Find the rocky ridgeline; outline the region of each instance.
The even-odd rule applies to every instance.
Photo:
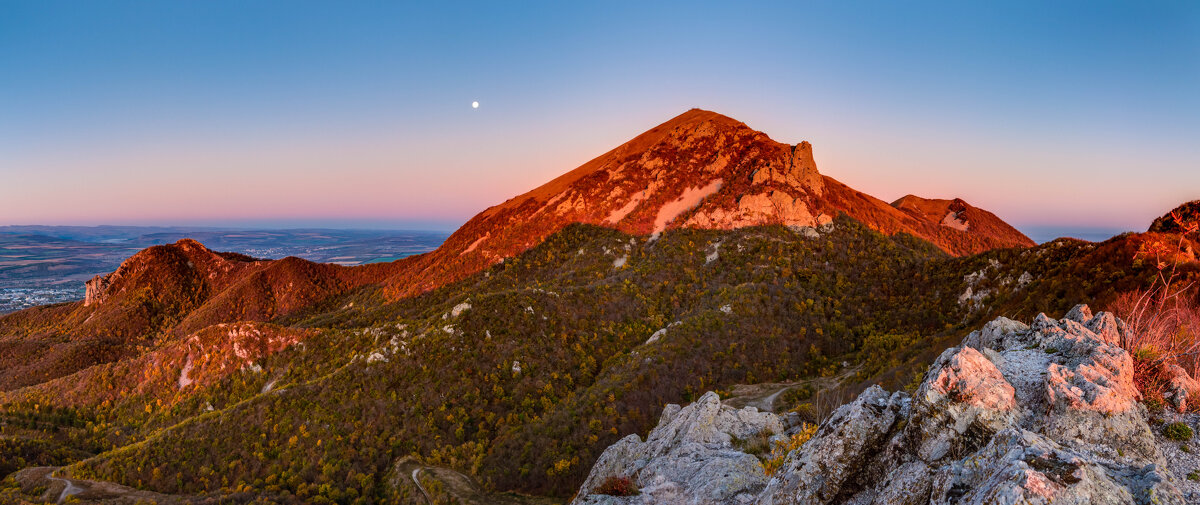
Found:
[[[739,450],[732,441],[767,432],[783,438],[798,428],[787,418],[749,408],[738,410],[723,405],[713,392],[684,408],[670,404],[645,441],[632,434],[605,450],[573,504],[886,504],[890,505],[963,503],[1162,504],[1185,503],[1181,478],[1168,465],[1133,382],[1133,358],[1117,345],[1126,327],[1109,313],[1093,314],[1081,304],[1057,322],[1041,314],[1029,325],[1003,318],[992,321],[937,357],[914,396],[870,386],[854,401],[837,409],[808,442],[790,453],[773,476],[768,476],[756,457]],[[1181,409],[1197,384],[1178,368],[1169,397]],[[626,479],[639,489],[634,497],[594,494],[609,478]]]

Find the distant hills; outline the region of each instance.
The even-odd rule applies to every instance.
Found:
[[[278,259],[293,256],[317,262],[353,265],[375,262],[387,262],[436,249],[446,237],[444,233],[411,231],[299,229],[277,230],[227,230],[204,228],[106,226],[89,227],[67,226],[0,226],[0,314],[20,307],[31,299],[47,299],[51,302],[73,301],[83,297],[83,282],[97,275],[112,272],[125,260],[138,251],[151,246],[171,243],[189,237],[201,241],[218,250],[236,252],[260,258]]]

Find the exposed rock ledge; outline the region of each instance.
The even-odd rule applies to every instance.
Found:
[[[899,505],[963,503],[1160,504],[1186,503],[1179,486],[1182,475],[1174,475],[1167,466],[1134,384],[1131,356],[1117,345],[1125,325],[1106,312],[1094,316],[1086,306],[1078,306],[1059,321],[1040,314],[1030,326],[1001,317],[967,336],[960,347],[946,349],[930,368],[913,397],[872,386],[852,402],[837,409],[808,442],[790,453],[775,475],[768,477],[756,458],[735,448],[731,440],[763,431],[787,432],[785,419],[750,408],[735,410],[722,404],[713,392],[684,408],[672,404],[665,409],[659,424],[644,441],[632,434],[604,451],[573,504],[878,504]],[[640,489],[640,495],[622,497],[592,494],[609,477],[626,478]]]

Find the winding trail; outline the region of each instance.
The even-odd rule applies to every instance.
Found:
[[[780,389],[763,399],[762,404],[767,408],[760,408],[760,410],[765,410],[769,411],[774,412],[774,406],[776,398],[782,394],[790,389],[790,387],[785,387]]]
[[[428,504],[433,505],[433,501],[429,494],[424,488],[418,479],[418,475],[422,468],[418,467],[412,471],[411,478],[414,483],[418,489],[422,494]]]
[[[75,484],[77,483],[72,479],[55,477],[57,470],[46,476],[47,480],[60,482],[64,483],[64,488],[55,502],[60,504],[64,502],[68,497],[80,494],[88,489]]]
[[[453,469],[439,466],[429,466],[420,463],[409,455],[395,462],[393,486],[406,479],[413,483],[429,505],[435,503],[433,496],[421,483],[420,478],[430,479],[439,483],[441,490],[439,495],[443,494],[464,505],[541,505],[562,504],[553,498],[527,496],[511,493],[495,493],[485,490],[471,477]]]
[[[24,487],[41,488],[45,490],[37,503],[62,503],[78,500],[78,503],[107,503],[115,501],[120,503],[145,502],[163,505],[176,505],[186,501],[180,497],[131,488],[111,482],[69,478],[56,476],[63,467],[30,467],[11,474],[10,477]]]

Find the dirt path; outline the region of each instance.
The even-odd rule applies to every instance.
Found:
[[[411,479],[421,493],[424,497],[427,503],[431,505],[433,504],[433,500],[420,482],[418,476],[419,472],[423,469],[417,468],[412,471],[411,475]]]
[[[403,476],[411,479],[428,504],[433,504],[433,498],[421,483],[419,477],[436,480],[442,484],[445,493],[452,496],[462,503],[470,505],[547,505],[561,503],[552,499],[537,497],[530,497],[506,493],[490,493],[484,489],[469,476],[449,468],[423,465],[408,456],[397,462],[395,467],[396,477]]]
[[[730,396],[721,402],[735,408],[742,408],[747,406],[756,407],[759,411],[772,412],[777,412],[775,403],[779,396],[792,389],[806,385],[810,385],[814,393],[837,387],[843,384],[858,371],[858,367],[848,367],[836,376],[789,382],[749,384],[751,385],[740,384],[732,386],[730,390]]]
[[[54,474],[58,471],[56,470],[45,477],[50,481],[63,483],[64,487],[57,499],[55,503],[63,503],[68,497],[79,494],[85,491],[86,489],[76,484],[74,480],[56,477]]]
[[[61,477],[55,476],[62,467],[36,467],[25,469],[11,475],[24,489],[46,488],[40,499],[47,502],[62,503],[73,497],[81,503],[89,503],[122,498],[132,501],[143,501],[165,505],[171,505],[183,503],[180,497],[135,489],[109,482]]]

